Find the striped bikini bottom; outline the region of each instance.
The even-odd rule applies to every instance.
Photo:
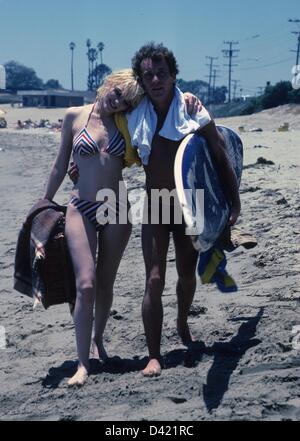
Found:
[[[97,212],[99,209],[106,201],[98,201],[94,202],[81,199],[77,198],[76,196],[72,196],[69,202],[71,204],[79,210],[81,214],[85,216],[94,226],[97,232],[102,231],[105,226],[109,223],[108,216],[108,209],[110,210],[110,214],[115,214],[115,220],[118,216],[118,202],[115,207],[111,207],[106,206],[101,212],[102,213]],[[98,222],[100,216],[103,223]]]

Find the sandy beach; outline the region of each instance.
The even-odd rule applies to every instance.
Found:
[[[1,104],[9,128],[0,130],[0,181],[2,213],[0,223],[0,265],[1,271],[0,294],[0,420],[89,420],[112,421],[156,420],[175,421],[230,420],[300,420],[300,336],[293,334],[300,325],[299,307],[300,295],[299,272],[300,203],[299,182],[300,158],[300,105],[286,105],[250,116],[227,118],[216,121],[236,130],[243,125],[245,132],[241,134],[244,145],[244,169],[241,186],[242,214],[237,224],[256,236],[259,245],[251,250],[239,248],[228,255],[228,270],[238,284],[239,292],[232,294],[222,294],[213,286],[198,284],[189,322],[197,341],[190,351],[180,343],[176,331],[176,273],[173,246],[169,250],[166,287],[164,293],[164,318],[162,345],[165,367],[160,378],[145,379],[139,371],[145,366],[147,352],[141,316],[141,307],[145,279],[141,245],[141,227],[135,225],[120,266],[115,286],[114,303],[105,334],[105,342],[110,358],[108,364],[102,365],[93,360],[91,377],[83,388],[68,389],[66,382],[75,372],[76,352],[74,327],[66,304],[44,310],[42,306],[33,311],[31,299],[13,290],[14,255],[18,233],[29,209],[41,196],[45,181],[58,148],[60,133],[46,129],[15,130],[17,120],[48,118],[53,123],[64,116],[64,109],[14,108]],[[144,181],[143,170],[135,167],[123,171],[129,191],[142,187]],[[59,203],[67,203],[72,183],[66,178],[55,199]],[[285,132],[276,131],[283,122],[289,122],[289,130]],[[256,164],[260,156],[275,164]],[[262,128],[261,132],[252,132],[252,128]]]

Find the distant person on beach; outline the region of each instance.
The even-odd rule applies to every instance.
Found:
[[[125,116],[121,113],[131,109],[138,104],[145,93],[136,80],[131,69],[126,69],[107,76],[102,86],[98,89],[95,104],[69,108],[66,112],[62,127],[60,148],[52,168],[46,187],[44,198],[52,200],[65,177],[71,153],[80,173],[67,207],[65,233],[73,265],[75,275],[77,292],[74,314],[74,318],[79,365],[76,374],[68,381],[68,385],[83,385],[87,379],[89,371],[89,356],[92,337],[94,302],[95,304],[95,318],[93,344],[99,358],[105,360],[107,355],[103,345],[103,334],[113,300],[113,286],[119,264],[131,232],[131,225],[127,220],[129,205],[121,171],[125,164],[132,164],[138,156],[122,135],[120,131],[124,125]],[[112,192],[120,203],[108,209],[106,205],[107,200],[106,191]],[[96,262],[97,244],[99,249],[98,262]],[[190,106],[194,108],[194,96]],[[125,130],[125,138],[130,139]],[[99,216],[103,207],[103,216]],[[118,222],[121,218],[127,222]],[[110,217],[108,222],[107,209]],[[122,199],[121,193],[126,197]]]
[[[23,129],[23,124],[21,120],[18,120],[17,123],[17,127],[15,128],[19,129]]]
[[[151,42],[140,48],[133,58],[132,67],[137,79],[147,95],[132,113],[128,121],[128,125],[133,145],[138,147],[146,175],[146,189],[148,196],[148,219],[153,209],[151,202],[151,190],[155,189],[172,191],[175,187],[174,174],[174,163],[177,150],[188,129],[183,132],[180,126],[182,122],[179,105],[182,99],[181,93],[175,86],[178,71],[177,62],[172,52],[162,45]],[[160,350],[163,316],[162,295],[165,283],[167,253],[169,248],[170,232],[174,241],[178,278],[176,290],[178,304],[177,331],[184,344],[189,344],[193,339],[187,321],[196,286],[196,279],[195,275],[198,252],[193,248],[190,237],[186,235],[184,223],[176,224],[172,218],[173,207],[169,205],[171,222],[167,224],[163,223],[160,216],[157,225],[150,222],[142,224],[142,246],[146,272],[146,286],[142,309],[142,314],[150,360],[142,373],[146,376],[160,376],[162,366]],[[236,177],[227,157],[224,147],[224,142],[209,114],[203,109],[206,114],[200,121],[199,132],[206,139],[218,170],[220,178],[231,205],[230,224],[235,224],[240,212],[240,202]],[[141,134],[141,127],[147,127],[147,133]],[[176,128],[176,116],[180,122]],[[149,139],[145,146],[145,138]]]

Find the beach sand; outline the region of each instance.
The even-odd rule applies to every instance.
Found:
[[[246,132],[241,134],[244,145],[244,165],[252,165],[244,170],[241,187],[242,212],[238,225],[256,236],[259,245],[251,250],[239,248],[228,255],[228,270],[239,284],[239,292],[232,294],[221,294],[214,286],[198,285],[189,320],[193,334],[198,338],[191,351],[179,342],[176,332],[176,271],[172,244],[168,256],[167,280],[163,298],[164,318],[162,345],[165,367],[160,378],[145,379],[139,371],[145,366],[147,353],[141,315],[141,308],[145,279],[141,245],[141,226],[134,226],[131,238],[121,263],[116,282],[114,302],[105,334],[105,342],[110,358],[109,363],[102,366],[94,361],[91,375],[83,388],[68,388],[66,383],[75,371],[76,353],[74,327],[66,304],[44,310],[42,306],[33,311],[31,299],[13,290],[14,254],[18,233],[29,209],[41,196],[46,177],[57,151],[60,134],[46,129],[14,130],[16,120],[49,118],[53,123],[64,115],[64,109],[20,109],[2,106],[9,128],[0,130],[0,180],[2,213],[0,220],[0,265],[1,269],[0,298],[0,420],[97,420],[112,421],[157,420],[176,421],[227,420],[300,420],[300,339],[292,333],[294,326],[300,326],[299,307],[299,233],[300,200],[299,185],[300,106],[285,106],[249,116],[223,119],[218,122],[234,129],[244,125]],[[144,183],[143,171],[135,167],[124,172],[129,190],[140,188]],[[57,202],[66,204],[72,184],[66,178],[56,197]],[[273,161],[275,165],[255,165],[258,156]],[[277,127],[289,121],[290,131],[278,132]],[[248,132],[253,128],[262,128],[263,132]]]

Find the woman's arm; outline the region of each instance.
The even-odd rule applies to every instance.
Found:
[[[61,184],[66,174],[69,161],[72,149],[72,144],[73,136],[72,129],[75,115],[77,115],[76,109],[72,108],[67,109],[63,122],[62,126],[60,147],[58,153],[54,162],[52,166],[48,180],[46,186],[43,198],[46,199],[52,200]]]
[[[188,115],[191,116],[198,112],[201,112],[202,108],[202,103],[198,97],[189,92],[185,92],[184,94],[184,98]]]

